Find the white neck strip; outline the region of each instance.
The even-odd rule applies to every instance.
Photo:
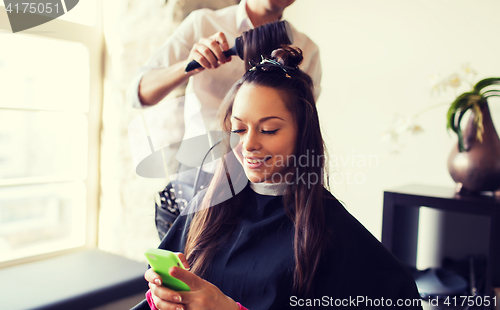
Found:
[[[256,183],[250,182],[250,188],[255,192],[258,194],[270,196],[279,196],[283,195],[285,191],[288,184],[284,182],[282,183]]]

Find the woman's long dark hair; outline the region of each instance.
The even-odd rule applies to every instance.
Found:
[[[243,84],[249,84],[273,88],[279,92],[288,109],[293,116],[297,129],[297,140],[294,154],[297,159],[304,154],[308,160],[305,166],[299,163],[295,165],[295,179],[285,192],[283,203],[289,217],[294,222],[295,232],[293,245],[295,263],[293,288],[295,293],[305,296],[314,296],[314,280],[317,273],[320,260],[330,239],[330,233],[325,223],[324,198],[325,148],[321,133],[313,92],[313,83],[310,77],[296,66],[302,61],[301,49],[284,46],[272,53],[272,59],[287,67],[286,71],[279,66],[259,66],[247,72],[232,88],[226,97],[220,110],[223,130],[230,132],[231,128],[230,118],[236,94]],[[245,205],[248,191],[243,191],[228,200],[218,203],[220,194],[217,189],[223,185],[228,175],[228,168],[238,163],[230,151],[224,163],[214,177],[202,202],[201,210],[196,213],[191,223],[185,250],[192,271],[201,276],[205,275],[212,259],[220,246],[231,233],[232,229],[238,221],[239,207]],[[240,173],[236,177],[231,173],[232,188],[240,177],[248,182],[244,174]],[[315,177],[316,182],[311,183],[311,176]]]

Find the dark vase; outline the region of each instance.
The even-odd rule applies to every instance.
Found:
[[[483,139],[482,144],[476,137],[477,130],[474,121],[475,113],[472,111],[463,135],[465,151],[459,153],[458,143],[453,147],[448,159],[448,169],[452,178],[457,184],[457,192],[464,193],[490,191],[496,192],[497,195],[500,194],[500,140],[494,126],[488,105],[486,102],[481,108],[483,116]]]

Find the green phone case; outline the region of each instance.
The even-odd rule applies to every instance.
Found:
[[[178,291],[190,291],[189,286],[183,282],[169,275],[169,269],[174,266],[177,266],[183,269],[185,269],[181,261],[176,254],[172,252],[167,250],[149,248],[145,253],[145,255],[152,269],[161,276],[163,285],[173,290]]]

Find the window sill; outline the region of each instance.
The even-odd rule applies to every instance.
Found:
[[[2,292],[2,309],[70,309],[75,310],[92,308],[135,294],[147,291],[147,284],[143,276],[147,269],[147,265],[123,257],[98,250],[92,249],[64,255],[32,263],[6,268],[0,270],[0,292]]]

